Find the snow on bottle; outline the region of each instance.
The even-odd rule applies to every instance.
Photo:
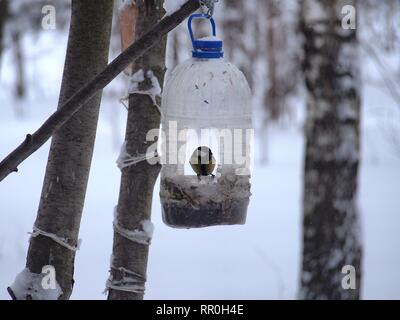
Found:
[[[162,98],[162,129],[163,133],[161,147],[162,158],[161,185],[160,195],[164,222],[171,227],[182,228],[194,228],[218,225],[245,224],[250,195],[250,178],[251,146],[253,137],[252,122],[251,95],[249,86],[242,72],[223,58],[223,42],[216,37],[216,27],[214,19],[204,14],[194,14],[189,18],[188,25],[193,47],[192,58],[178,66],[173,70],[165,86]],[[212,27],[212,36],[200,39],[193,38],[192,19],[208,19]]]

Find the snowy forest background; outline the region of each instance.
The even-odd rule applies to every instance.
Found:
[[[216,5],[215,18],[225,44],[225,57],[239,67],[247,76],[253,90],[254,124],[256,132],[255,167],[252,176],[252,191],[247,222],[244,226],[215,227],[196,230],[176,230],[168,227],[162,223],[157,181],[154,193],[152,215],[155,231],[150,248],[145,299],[294,299],[298,297],[301,273],[303,190],[306,109],[305,104],[306,97],[301,65],[304,39],[300,30],[300,1],[251,0],[245,1],[221,0]],[[361,94],[361,153],[358,183],[358,205],[362,233],[357,234],[363,247],[361,297],[365,299],[400,299],[400,236],[398,230],[400,221],[400,0],[359,1],[357,34],[360,42]],[[9,4],[9,14],[6,20],[0,10],[0,159],[4,158],[28,132],[33,131],[56,109],[67,43],[70,1],[11,0]],[[114,207],[118,198],[120,171],[115,164],[124,136],[127,112],[120,100],[126,93],[127,77],[121,74],[104,90],[95,147],[79,237],[84,240],[75,260],[75,285],[71,299],[104,299],[103,291],[108,274],[113,235],[112,224]],[[24,267],[30,232],[36,216],[49,148],[48,143],[19,167],[19,173],[11,175],[0,184],[0,299],[10,299],[5,289]],[[169,70],[189,57],[191,50],[185,22],[168,35],[166,64]],[[52,3],[57,9],[57,30],[42,30],[41,25],[41,7]],[[111,42],[110,60],[120,52],[117,10],[115,10]],[[174,6],[174,0],[166,0],[166,8]]]

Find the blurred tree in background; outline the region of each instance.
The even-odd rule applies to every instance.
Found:
[[[9,5],[8,0],[0,0],[0,71],[1,69],[1,59],[4,48],[4,43],[5,25],[8,18],[9,12]]]
[[[15,70],[14,79],[14,95],[17,101],[26,97],[29,85],[27,83],[26,70],[25,66],[29,62],[25,54],[23,43],[25,35],[37,35],[44,30],[42,27],[42,20],[44,16],[42,12],[43,7],[50,4],[56,9],[56,29],[59,31],[65,30],[69,21],[70,1],[66,0],[54,0],[50,2],[43,0],[0,0],[0,66],[3,51],[9,48],[12,50],[13,58],[13,63]],[[20,104],[15,103],[16,115],[20,117],[24,115],[24,111]]]
[[[301,10],[301,27],[305,40],[303,69],[307,94],[306,142],[303,199],[303,248],[300,299],[360,299],[361,261],[361,250],[359,216],[357,206],[358,172],[360,156],[360,91],[361,87],[359,50],[356,29],[343,29],[342,24],[342,9],[344,2],[340,0],[303,0]],[[354,267],[353,281],[356,286],[350,290],[342,286],[342,268],[347,265]],[[346,2],[355,7],[356,0]]]
[[[296,21],[293,12],[296,12],[296,4],[290,1],[285,1],[269,0],[267,1],[262,1],[265,7],[267,24],[266,35],[267,40],[265,53],[267,68],[267,73],[266,77],[268,85],[266,88],[264,96],[265,101],[264,106],[268,115],[268,118],[274,121],[280,120],[284,116],[289,116],[289,121],[293,111],[293,106],[290,106],[289,97],[297,93],[297,89],[300,82],[300,70],[299,66],[300,44],[296,35]]]
[[[222,1],[223,5],[219,13],[222,21],[223,33],[226,57],[243,71],[251,86],[254,94],[262,96],[262,103],[265,115],[264,126],[270,120],[275,121],[280,120],[283,115],[289,115],[293,112],[289,102],[290,96],[294,94],[299,84],[299,56],[300,43],[295,33],[297,20],[295,16],[297,5],[296,1],[258,0],[244,1],[236,0],[234,1]]]
[[[258,21],[256,16],[258,1],[253,1],[230,0],[228,1],[223,1],[221,7],[221,18],[225,52],[226,57],[236,65],[245,75],[251,87],[254,87],[254,71],[255,63],[257,56],[259,47],[256,40],[258,33]]]

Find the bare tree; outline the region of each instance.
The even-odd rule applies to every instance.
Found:
[[[72,293],[74,267],[75,249],[78,245],[78,234],[92,156],[102,91],[98,91],[53,137],[50,150],[37,217],[34,226],[27,257],[26,267],[33,273],[40,274],[44,265],[51,265],[55,267],[57,280],[63,292],[59,299],[68,299]],[[63,105],[71,96],[91,78],[101,71],[107,64],[112,16],[113,2],[108,0],[90,1],[72,0],[71,23],[59,102],[59,106]],[[16,297],[22,299],[29,297]]]
[[[9,5],[8,1],[10,0],[0,0],[0,68],[1,66],[1,61],[2,55],[4,48],[4,34],[6,22],[9,16]]]
[[[24,61],[22,45],[21,41],[22,41],[20,32],[17,30],[12,31],[12,38],[14,57],[14,64],[16,69],[15,90],[15,97],[18,99],[22,99],[26,94],[26,86],[24,65]]]
[[[262,2],[267,19],[266,42],[266,51],[264,54],[267,66],[267,86],[264,97],[264,104],[269,120],[275,121],[279,119],[284,115],[290,116],[292,111],[288,102],[290,95],[296,92],[300,71],[300,62],[298,57],[300,45],[295,32],[295,21],[297,21],[289,9],[290,5],[295,7],[296,3],[289,1],[284,2],[276,0],[267,0]]]
[[[254,9],[256,1],[228,0],[222,1],[223,9],[222,25],[224,37],[224,45],[226,54],[229,58],[245,75],[251,87],[253,87],[253,73],[254,63],[257,53],[257,39],[257,35],[255,33],[258,21]]]
[[[359,237],[359,231],[357,203],[357,185],[360,149],[360,78],[357,33],[356,29],[342,29],[342,8],[345,4],[356,7],[356,0],[349,1],[335,0],[303,0],[301,10],[301,29],[305,37],[304,50],[304,73],[307,92],[307,112],[303,207],[303,249],[300,297],[306,299],[358,299],[360,295],[361,261],[361,245]],[[349,269],[342,268],[349,265]]]
[[[13,64],[15,67],[15,86],[14,95],[17,100],[23,99],[28,93],[26,69],[27,60],[23,44],[24,36],[26,33],[38,35],[42,30],[42,21],[43,17],[42,10],[44,6],[49,4],[49,1],[43,0],[0,0],[0,58],[2,50],[1,46],[9,46],[12,50],[14,59]],[[70,10],[70,5],[68,0],[54,0],[50,3],[55,7],[57,14],[57,22],[56,26],[58,30],[63,30],[67,24],[69,20],[68,14]],[[23,115],[23,111],[18,103],[16,105],[16,112],[18,116]],[[5,28],[10,37],[1,36]]]
[[[146,274],[148,255],[152,226],[150,221],[153,189],[161,167],[159,164],[151,165],[146,160],[139,163],[122,168],[120,192],[115,214],[113,254],[111,264],[110,277],[107,283],[109,291],[108,300],[137,300],[143,298],[146,279]],[[160,104],[160,97],[142,93],[152,91],[157,94],[157,87],[162,89],[165,69],[166,36],[162,40],[134,63],[132,81],[137,81],[134,85],[135,90],[131,91],[129,95],[129,108],[124,148],[127,154],[134,156],[138,154],[145,154],[149,145],[146,141],[146,136],[149,130],[160,128],[160,112],[155,104]],[[138,38],[154,26],[165,14],[163,7],[164,0],[136,0],[136,6],[137,14],[135,31],[136,35],[134,38]],[[143,77],[138,77],[140,73]]]
[[[267,21],[268,25],[267,36],[267,57],[269,86],[265,96],[265,104],[269,112],[269,117],[273,120],[277,120],[279,117],[282,108],[281,103],[282,102],[279,96],[278,80],[277,69],[277,56],[279,51],[277,43],[279,40],[277,36],[279,28],[282,27],[277,25],[277,21],[280,15],[279,4],[272,0],[266,1],[268,17]]]

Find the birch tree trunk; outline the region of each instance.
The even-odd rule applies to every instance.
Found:
[[[158,176],[161,167],[159,164],[151,165],[146,161],[123,168],[118,203],[115,214],[113,251],[108,286],[109,291],[108,300],[138,300],[143,299],[149,248],[149,241],[142,241],[127,237],[121,229],[129,231],[148,233],[154,185]],[[146,136],[149,130],[160,128],[160,114],[150,95],[134,93],[129,94],[129,106],[125,142],[126,152],[133,156],[137,154],[145,154],[151,143],[146,143]],[[143,71],[144,80],[138,83],[138,89],[143,92],[154,89],[154,80],[157,79],[162,89],[165,69],[166,36],[160,42],[134,63],[133,74]],[[136,32],[136,39],[146,32],[164,16],[163,0],[136,0],[137,9]],[[160,104],[160,100],[157,96],[157,103]]]
[[[357,204],[357,184],[360,153],[359,149],[360,141],[359,125],[360,117],[360,78],[357,34],[355,29],[342,29],[342,7],[349,4],[355,6],[357,1],[327,0],[302,0],[301,27],[305,37],[304,52],[304,73],[307,92],[307,111],[303,211],[303,253],[300,298],[307,299],[360,299],[361,257],[362,252],[359,236],[359,226]],[[342,268],[347,265],[354,267],[355,273],[342,273]],[[349,282],[354,283],[356,287],[348,288]]]
[[[79,229],[92,157],[101,97],[101,92],[99,92],[91,99],[58,131],[53,135],[35,227],[43,231],[54,234],[64,239],[71,246],[77,246]],[[106,0],[90,1],[73,0],[70,29],[62,83],[59,101],[59,107],[90,79],[98,73],[107,65],[112,17],[113,1]],[[32,273],[41,273],[43,265],[54,265],[56,272],[56,278],[63,292],[59,299],[69,299],[73,288],[73,280],[75,252],[56,242],[49,237],[40,235],[31,238],[27,258],[26,266]]]

